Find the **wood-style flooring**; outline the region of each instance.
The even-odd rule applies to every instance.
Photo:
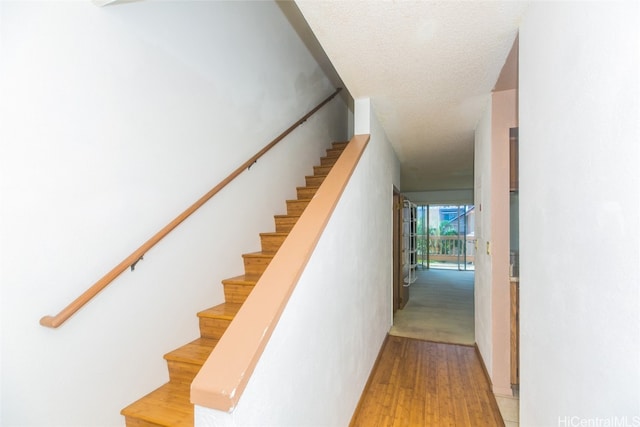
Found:
[[[352,427],[421,426],[504,426],[498,407],[474,347],[468,346],[437,343],[395,336],[388,336],[351,422]]]

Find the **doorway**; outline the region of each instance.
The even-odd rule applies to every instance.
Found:
[[[418,205],[417,210],[417,237],[418,263],[421,268],[452,269],[462,271],[474,270],[475,262],[476,239],[474,234],[475,218],[475,210],[473,205]]]
[[[404,305],[398,304],[399,294],[395,289],[401,289],[402,277],[394,268],[394,322],[390,331],[391,335],[431,341],[468,345],[475,344],[474,308],[475,240],[474,230],[475,212],[473,205],[434,205],[422,204],[415,207],[416,225],[415,229],[416,245],[416,281],[410,284],[411,298]],[[394,206],[399,207],[402,203],[402,195],[395,195]],[[402,222],[402,216],[395,214],[394,221]],[[399,261],[394,256],[394,266]]]
[[[403,222],[403,208],[404,198],[401,194],[398,189],[394,187],[393,190],[393,276],[393,311],[395,315],[397,310],[404,308],[408,301],[409,297],[409,288],[404,284],[403,273],[403,236],[402,232]]]

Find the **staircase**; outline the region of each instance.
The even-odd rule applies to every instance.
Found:
[[[201,337],[165,355],[169,371],[169,382],[120,411],[125,417],[127,427],[152,426],[167,426],[178,427],[194,425],[194,409],[190,401],[190,385],[204,363],[264,271],[346,146],[348,142],[334,142],[319,166],[314,166],[314,176],[306,176],[306,187],[297,187],[297,200],[286,200],[287,215],[275,215],[275,232],[261,233],[261,252],[243,254],[245,273],[239,276],[223,280],[225,303],[210,308],[198,313]]]

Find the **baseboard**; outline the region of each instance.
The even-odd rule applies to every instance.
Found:
[[[513,390],[510,388],[506,388],[492,387],[492,392],[493,390],[494,395],[498,396],[509,397],[513,397]]]
[[[484,360],[477,344],[475,342],[474,346],[476,354],[477,355],[479,360],[486,379],[487,379],[490,388],[493,392],[493,385],[492,381],[485,364]]]
[[[476,354],[479,360],[486,379],[488,383],[489,387],[489,391],[494,395],[494,399],[492,399],[492,404],[493,408],[500,416],[503,423],[502,423],[501,427],[505,427],[505,422],[502,414],[495,398],[495,393],[493,390],[493,384],[485,364],[484,360],[478,347],[477,343],[475,343],[474,346]]]
[[[361,395],[357,405],[352,415],[352,418],[349,424],[350,427],[352,427],[356,416],[358,414],[361,407],[364,395],[366,390],[368,390],[372,380],[374,372],[376,372],[376,369],[379,364],[381,358],[382,352],[385,347],[391,334],[387,333],[382,343],[375,361],[370,371],[368,379],[361,393]]]

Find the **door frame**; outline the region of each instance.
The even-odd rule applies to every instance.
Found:
[[[402,200],[402,196],[397,188],[394,185],[393,190],[393,203],[392,207],[393,227],[393,235],[392,239],[393,251],[393,281],[392,285],[393,289],[393,313],[395,313],[400,306],[400,302],[401,292],[399,288],[402,284],[402,269],[401,246],[401,241],[402,237],[401,230]]]

